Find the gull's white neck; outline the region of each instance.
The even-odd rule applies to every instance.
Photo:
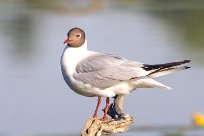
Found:
[[[88,52],[87,45],[87,40],[85,40],[85,42],[82,46],[75,48],[67,46],[65,48],[61,58],[61,63],[62,71],[71,76],[72,76],[78,63],[79,62],[84,58],[92,53],[89,50]]]

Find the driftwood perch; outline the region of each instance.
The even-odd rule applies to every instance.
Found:
[[[121,133],[128,130],[131,123],[132,125],[133,121],[133,117],[127,114],[124,114],[123,116],[117,119],[112,119],[105,121],[101,121],[96,118],[89,118],[86,123],[82,131],[82,132],[81,136],[98,136],[103,135],[101,134],[108,135],[117,133]]]
[[[103,134],[108,135],[117,133],[121,133],[127,131],[129,128],[130,124],[134,123],[133,122],[133,117],[129,116],[131,115],[125,114],[123,112],[123,96],[117,96],[114,98],[114,102],[109,106],[108,113],[108,115],[112,117],[114,119],[110,119],[106,121],[101,121],[96,118],[89,118],[86,123],[82,131],[82,132],[81,136],[99,136]]]

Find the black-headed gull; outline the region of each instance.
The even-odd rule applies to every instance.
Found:
[[[129,94],[134,90],[138,88],[152,88],[156,87],[158,88],[170,90],[171,88],[158,82],[154,80],[154,78],[176,72],[182,70],[190,68],[186,66],[180,67],[174,67],[176,66],[190,62],[190,60],[185,60],[181,61],[162,64],[158,64],[154,65],[145,64],[135,61],[131,61],[119,56],[111,54],[106,54],[87,50],[87,42],[84,31],[79,28],[73,28],[67,34],[68,38],[64,42],[64,44],[67,44],[63,52],[61,59],[61,68],[63,76],[65,81],[72,90],[81,95],[89,97],[98,97],[98,102],[94,113],[94,117],[96,117],[102,98],[103,97],[107,97],[106,101],[106,105],[104,113],[102,120],[106,120],[109,102],[109,98],[120,95],[125,95]]]

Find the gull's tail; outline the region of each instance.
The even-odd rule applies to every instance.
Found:
[[[184,60],[182,61],[174,62],[162,64],[151,65],[147,65],[145,64],[143,68],[144,69],[147,71],[151,72],[146,76],[140,79],[139,80],[139,87],[144,88],[148,87],[152,88],[153,87],[157,87],[163,89],[170,90],[171,88],[158,82],[153,79],[154,78],[166,75],[177,72],[178,71],[184,70],[189,68],[191,68],[187,66],[179,67],[174,67],[182,64],[188,63],[191,61],[189,60]]]
[[[151,78],[154,78],[166,75],[177,72],[178,71],[184,70],[189,68],[191,68],[187,66],[179,67],[174,67],[180,65],[187,63],[191,62],[189,61],[191,60],[184,60],[182,61],[174,62],[162,64],[151,65],[147,65],[145,64],[143,68],[144,69],[147,71],[151,71],[150,72],[147,76]]]

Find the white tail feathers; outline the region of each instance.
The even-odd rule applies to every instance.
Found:
[[[153,79],[149,78],[144,78],[136,80],[137,83],[136,83],[138,86],[138,88],[159,88],[167,90],[171,90],[172,88],[165,85],[163,85],[163,84],[158,82]]]
[[[145,64],[144,65],[143,69],[151,72],[148,75],[137,78],[132,78],[135,79],[135,84],[140,88],[153,88],[155,87],[168,90],[169,90],[173,89],[169,87],[158,82],[153,79],[154,78],[166,75],[190,68],[191,67],[186,66],[180,67],[174,67],[183,64],[188,63],[191,61],[189,60],[184,60],[182,61],[174,62],[162,64],[151,65]]]

